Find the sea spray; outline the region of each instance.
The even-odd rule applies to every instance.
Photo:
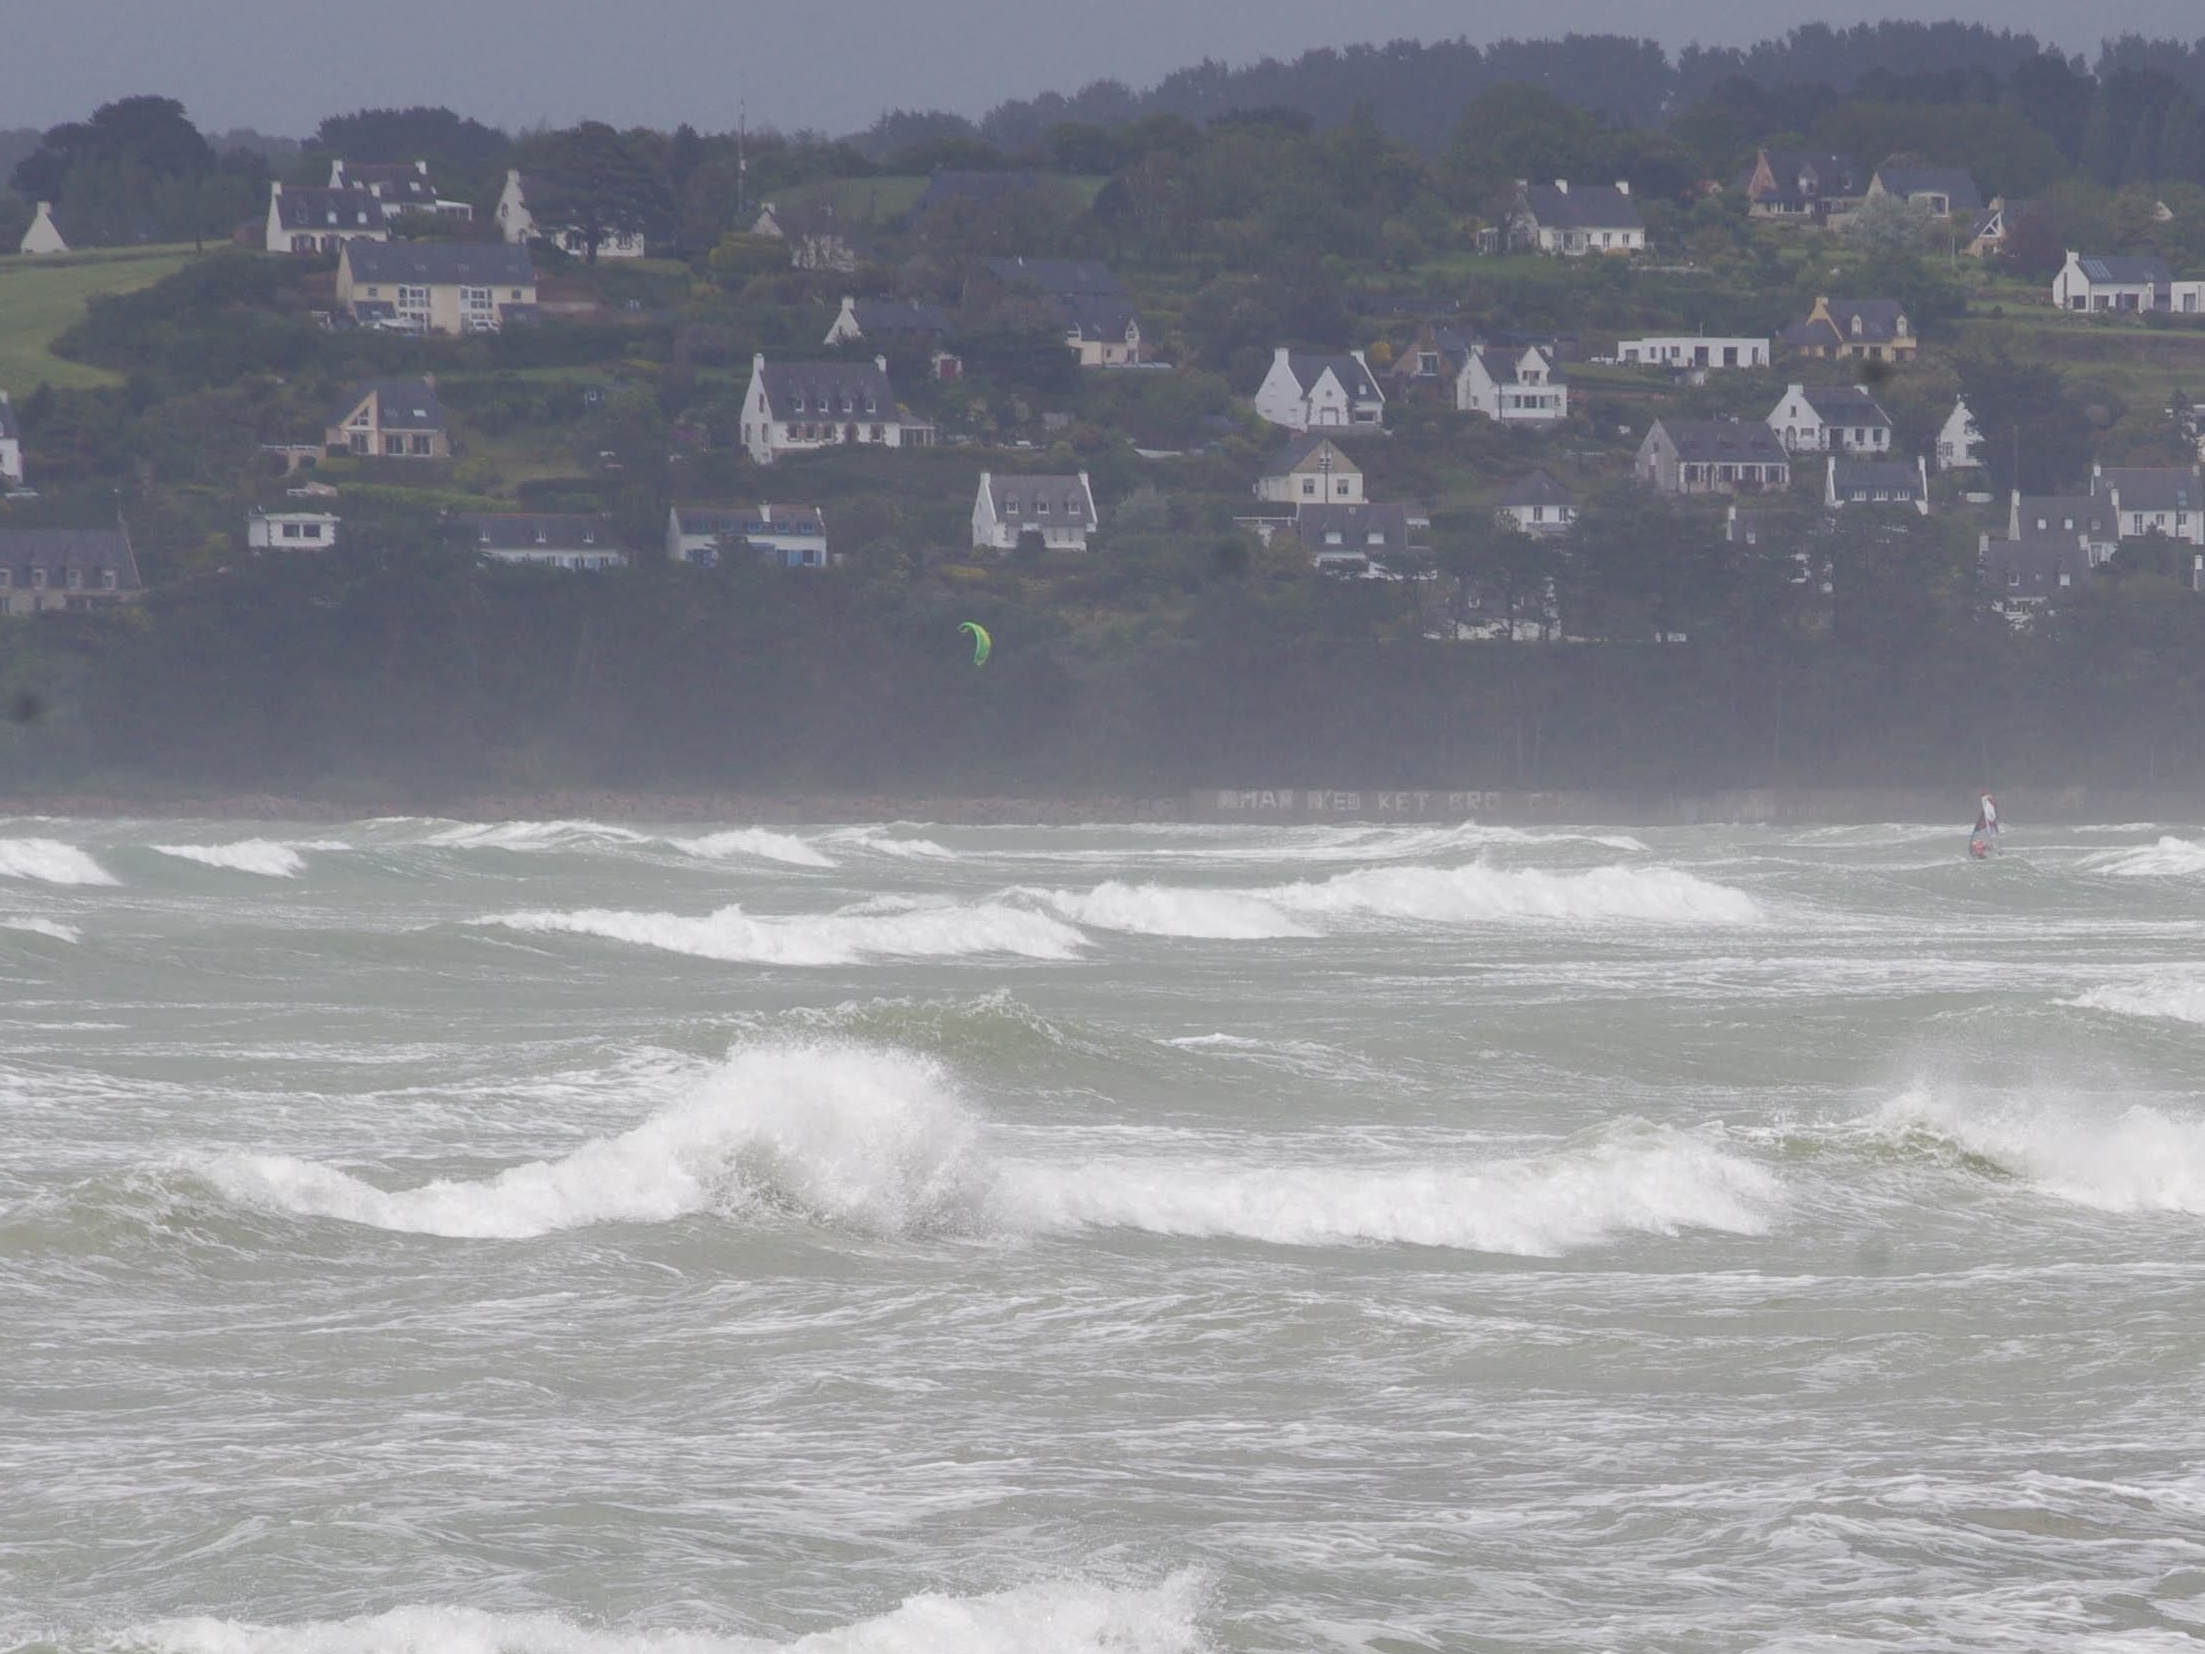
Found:
[[[1042,960],[1067,960],[1079,955],[1087,939],[1075,928],[1047,914],[999,903],[886,908],[876,902],[828,914],[753,916],[734,904],[700,917],[660,912],[601,910],[522,912],[493,916],[478,922],[529,933],[593,936],[721,962],[803,967],[845,965],[873,958],[909,958],[1007,954]]]
[[[2010,1094],[1969,1090],[1951,1083],[1917,1083],[1885,1103],[1871,1119],[1871,1128],[1887,1134],[1925,1133],[2058,1199],[2107,1212],[2153,1211],[2205,1215],[2205,1119],[2175,1116],[2141,1104],[2118,1110],[2077,1097],[2045,1092]]]
[[[226,844],[205,846],[176,844],[156,844],[149,847],[160,854],[210,867],[278,878],[296,878],[305,871],[306,862],[297,847],[265,839],[248,839]]]
[[[730,829],[698,837],[674,837],[666,840],[674,848],[701,859],[720,861],[748,858],[762,859],[790,866],[824,869],[836,866],[835,862],[801,837],[760,828]]]
[[[0,838],[0,876],[60,885],[112,886],[119,882],[89,854],[74,846],[47,838]]]

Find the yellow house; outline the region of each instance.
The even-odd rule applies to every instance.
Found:
[[[339,260],[336,287],[337,303],[361,325],[411,333],[463,334],[498,330],[509,321],[533,316],[537,298],[536,275],[524,247],[476,243],[384,243],[357,241],[346,243]]]

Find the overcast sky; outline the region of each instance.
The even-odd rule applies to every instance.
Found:
[[[505,127],[600,118],[616,123],[727,129],[744,103],[754,123],[852,132],[891,106],[949,108],[977,116],[999,102],[1115,75],[1140,87],[1208,55],[1236,63],[1358,41],[1596,32],[1655,33],[1667,44],[1744,43],[1812,18],[1847,23],[1909,10],[1853,0],[1549,0],[1534,9],[1479,0],[890,0],[376,0],[350,8],[323,0],[0,0],[0,127],[54,125],[121,95],[156,91],[180,98],[203,128],[245,127],[304,137],[324,115],[364,106],[440,104]],[[2027,30],[2093,55],[2100,35],[2132,31],[2188,38],[2205,32],[2195,0],[2126,0],[2087,8],[2052,0],[1956,0],[1912,15],[1957,17]]]

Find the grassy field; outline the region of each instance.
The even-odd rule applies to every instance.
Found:
[[[0,257],[0,386],[19,399],[46,382],[61,388],[90,388],[118,382],[110,372],[53,357],[48,347],[82,315],[91,297],[144,289],[186,265],[196,255],[189,245],[163,245],[37,258]]]

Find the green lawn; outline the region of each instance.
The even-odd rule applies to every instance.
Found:
[[[54,357],[48,347],[82,315],[90,297],[140,290],[179,270],[197,255],[189,245],[162,245],[36,258],[0,257],[0,385],[19,399],[44,382],[60,388],[89,388],[117,383],[116,374]]]

